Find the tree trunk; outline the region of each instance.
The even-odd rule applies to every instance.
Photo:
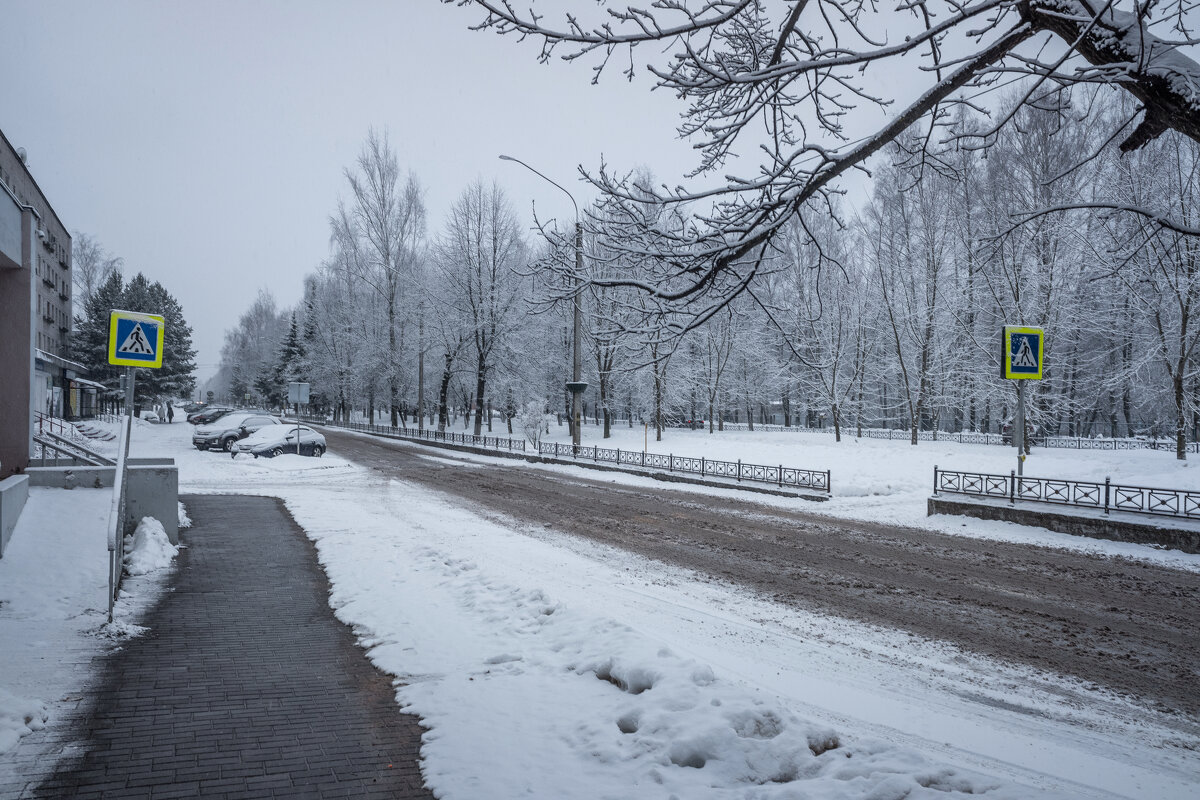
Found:
[[[477,372],[477,382],[475,398],[475,408],[474,433],[477,436],[482,435],[482,429],[486,381],[486,374],[485,370],[482,366]]]
[[[397,367],[397,346],[395,326],[395,292],[393,291],[388,303],[389,349],[388,355],[390,423],[392,428],[398,427],[398,377],[396,373]]]
[[[451,357],[447,354],[445,368],[442,375],[439,393],[438,412],[439,417],[438,422],[438,431],[445,432],[448,422],[448,389],[452,377],[451,366],[452,361]]]
[[[1173,377],[1174,393],[1176,416],[1175,432],[1176,444],[1176,456],[1178,460],[1186,460],[1187,443],[1186,438],[1186,423],[1184,385],[1184,372],[1185,366],[1182,357]]]
[[[424,363],[425,347],[423,310],[419,318],[418,376],[417,424],[419,430],[424,430],[425,400],[425,376]]]
[[[600,404],[603,410],[603,439],[611,438],[611,416],[609,408],[609,400],[608,375],[602,371],[599,376],[600,388]]]

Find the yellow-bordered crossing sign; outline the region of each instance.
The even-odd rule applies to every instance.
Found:
[[[110,315],[108,343],[108,362],[114,365],[153,368],[162,368],[163,346],[165,331],[165,321],[164,316],[119,310],[113,310]]]
[[[1042,328],[1011,326],[1004,326],[1002,336],[1002,374],[1005,379],[1016,379],[1039,380],[1043,378],[1044,332]]]

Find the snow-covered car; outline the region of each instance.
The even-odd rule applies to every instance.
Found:
[[[297,433],[299,437],[299,455],[319,457],[323,455],[327,448],[325,437],[320,433],[306,426],[285,423],[281,425],[265,427],[237,443],[236,452],[249,454],[255,457],[272,457],[289,453],[295,453],[297,448]]]
[[[186,421],[196,425],[203,425],[213,423],[221,417],[236,411],[236,409],[230,407],[212,406],[208,406],[187,414]]]
[[[266,414],[253,412],[239,412],[225,415],[211,424],[197,427],[192,438],[193,444],[198,450],[215,449],[231,452],[238,441],[267,426],[280,426],[282,422],[277,418]]]

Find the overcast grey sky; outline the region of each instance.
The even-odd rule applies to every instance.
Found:
[[[535,45],[468,30],[479,13],[429,0],[279,0],[176,2],[160,0],[43,0],[5,4],[5,38],[0,50],[0,128],[15,146],[27,148],[32,173],[69,229],[89,233],[126,262],[127,275],[142,271],[176,295],[193,327],[202,380],[214,372],[225,330],[233,326],[260,286],[269,288],[282,306],[298,302],[304,276],[328,254],[328,218],[346,189],[342,170],[353,162],[371,125],[388,131],[401,160],[426,186],[431,234],[440,229],[447,207],[477,177],[500,180],[525,220],[535,199],[540,215],[573,216],[568,200],[517,165],[498,161],[499,152],[521,157],[571,189],[582,204],[589,195],[574,179],[575,164],[596,167],[602,157],[623,169],[649,165],[660,178],[674,182],[695,163],[690,149],[674,138],[678,106],[669,94],[654,92],[646,75],[629,86],[616,71],[592,87],[588,65],[537,64]]]

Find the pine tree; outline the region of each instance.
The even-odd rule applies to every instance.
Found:
[[[172,295],[158,282],[150,283],[141,272],[125,285],[119,273],[114,273],[84,303],[85,316],[77,319],[70,346],[71,358],[85,367],[88,379],[99,382],[111,389],[117,389],[124,368],[108,364],[108,339],[110,315],[114,309],[162,315],[165,321],[163,364],[160,369],[139,369],[136,378],[137,396],[141,399],[160,397],[178,398],[190,395],[194,390],[195,350],[192,346],[192,332],[183,315],[182,308]]]
[[[85,301],[83,306],[84,316],[77,318],[69,346],[70,358],[84,366],[87,379],[101,383],[112,390],[117,388],[122,368],[110,365],[107,360],[107,347],[110,312],[115,309],[123,309],[124,284],[121,274],[114,271]]]

